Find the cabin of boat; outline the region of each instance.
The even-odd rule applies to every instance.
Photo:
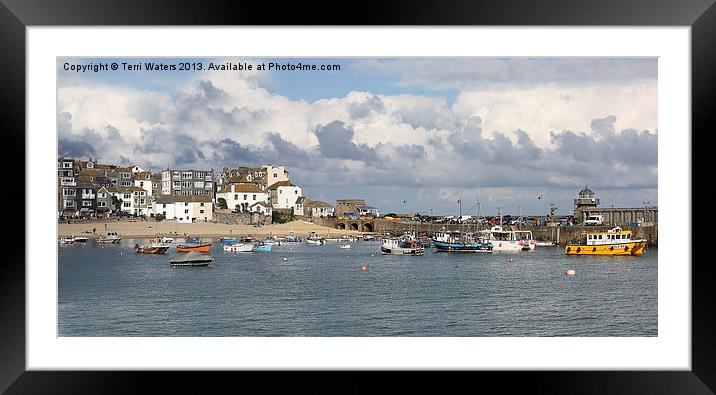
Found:
[[[585,232],[583,235],[586,239],[567,243],[565,250],[565,255],[643,255],[646,244],[646,239],[633,239],[633,232],[628,230],[623,230],[619,226],[607,231],[597,232]]]

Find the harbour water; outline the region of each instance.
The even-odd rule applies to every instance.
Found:
[[[340,249],[337,244],[314,246],[303,243],[285,243],[268,252],[236,253],[224,252],[216,239],[210,252],[215,259],[208,267],[170,267],[169,260],[176,255],[176,242],[165,255],[136,254],[132,246],[147,241],[125,239],[118,245],[101,246],[91,241],[85,245],[60,245],[58,264],[58,336],[178,336],[187,337],[210,336],[469,336],[657,336],[657,248],[651,248],[641,257],[566,256],[561,247],[537,247],[535,251],[512,254],[447,254],[427,249],[424,256],[382,256],[377,242],[355,242],[350,249]],[[574,269],[577,275],[565,276],[567,269]]]

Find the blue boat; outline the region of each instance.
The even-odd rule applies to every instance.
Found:
[[[197,244],[201,243],[201,237],[197,236],[187,236],[185,240],[185,241],[187,244],[191,244],[193,243]]]
[[[223,244],[235,244],[238,242],[238,238],[236,237],[220,237],[220,242]]]
[[[265,244],[262,242],[257,242],[254,246],[253,250],[256,251],[272,251],[273,245],[269,244]]]
[[[471,235],[467,234],[464,235],[459,232],[438,232],[434,235],[433,245],[438,252],[463,252],[486,253],[493,253],[493,245],[488,241],[480,238],[476,238]]]

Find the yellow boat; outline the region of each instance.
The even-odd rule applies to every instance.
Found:
[[[565,255],[643,255],[646,244],[646,240],[642,239],[632,239],[633,233],[628,230],[622,230],[619,226],[610,230],[601,232],[590,232],[585,234],[585,240],[577,242],[568,242],[565,249]]]

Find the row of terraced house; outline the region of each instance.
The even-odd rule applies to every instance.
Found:
[[[216,175],[213,170],[171,169],[155,172],[133,165],[125,167],[98,163],[95,159],[82,160],[60,157],[57,162],[58,180],[58,218],[104,218],[114,215],[125,215],[151,217],[160,215],[167,219],[182,222],[211,222],[215,210],[258,213],[270,218],[274,210],[287,211],[298,217],[331,217],[335,210],[330,204],[309,199],[303,195],[301,188],[290,181],[288,172],[283,165],[275,166],[270,164],[259,167],[239,167],[232,169],[226,167]]]

